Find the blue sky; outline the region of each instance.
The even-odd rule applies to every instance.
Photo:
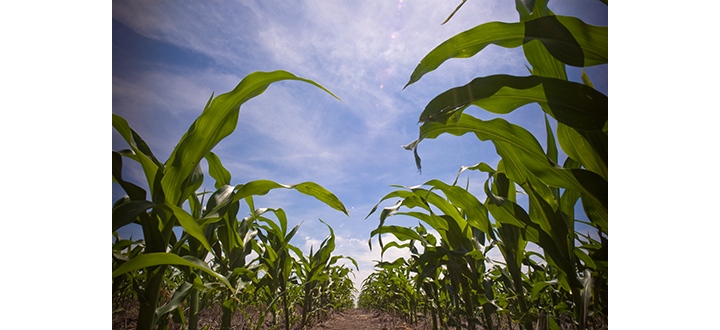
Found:
[[[232,185],[264,178],[288,185],[312,180],[336,194],[351,212],[349,217],[295,191],[276,190],[254,200],[257,207],[282,208],[287,212],[290,227],[303,222],[293,243],[307,252],[329,234],[319,217],[332,226],[338,238],[335,253],[353,257],[361,264],[356,285],[371,272],[375,260],[379,260],[379,248],[369,252],[367,241],[372,230],[377,227],[379,211],[364,221],[372,207],[396,185],[413,186],[435,179],[452,183],[460,167],[485,162],[495,167],[499,159],[491,143],[478,141],[474,136],[445,136],[421,142],[418,151],[423,160],[423,173],[416,171],[413,154],[400,147],[417,139],[419,113],[433,97],[448,89],[463,85],[476,77],[498,74],[528,75],[521,48],[507,49],[491,45],[471,59],[452,59],[402,91],[416,65],[429,51],[453,35],[488,21],[518,22],[513,1],[468,1],[446,25],[440,25],[461,1],[297,1],[281,3],[262,1],[175,2],[143,1],[113,1],[112,113],[123,116],[147,143],[161,162],[166,160],[179,139],[202,110],[213,91],[216,95],[233,89],[245,75],[255,71],[284,70],[319,83],[341,98],[344,103],[311,85],[292,80],[272,84],[265,93],[241,106],[238,129],[213,150],[232,174]],[[589,24],[607,26],[607,7],[596,0],[550,1],[550,8],[558,15],[578,16]],[[545,145],[543,113],[537,105],[527,105],[503,117],[472,108],[466,111],[482,119],[502,117],[531,131]],[[598,90],[608,95],[607,65],[587,69],[588,74]],[[470,178],[470,190],[484,201],[482,188],[487,176],[476,172],[461,174],[461,183]],[[125,160],[124,178],[137,184],[143,183],[142,168]],[[140,226],[130,225],[118,231],[122,238],[141,236]],[[115,151],[128,146],[113,128],[112,147]],[[418,222],[410,218],[394,217],[389,223],[413,226]],[[204,188],[212,192],[214,183],[204,166]],[[112,185],[113,202],[125,194],[117,184]],[[580,81],[580,70],[568,68],[570,80]],[[395,250],[385,254],[390,261],[407,253]],[[387,200],[380,207],[392,206],[396,200]],[[249,213],[244,204],[239,214]]]

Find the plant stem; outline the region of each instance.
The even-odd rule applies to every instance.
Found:
[[[145,300],[140,302],[138,320],[136,330],[152,330],[154,321],[155,313],[161,287],[162,287],[164,274],[167,267],[167,265],[147,268],[145,269],[150,274],[144,296]]]

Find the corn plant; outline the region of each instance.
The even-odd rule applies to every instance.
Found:
[[[312,245],[309,255],[306,258],[298,248],[290,246],[300,259],[296,267],[296,272],[300,281],[303,285],[302,318],[301,323],[301,327],[308,325],[312,317],[320,311],[327,311],[329,304],[326,294],[329,289],[325,284],[331,280],[331,267],[341,258],[348,258],[358,270],[357,262],[351,257],[339,256],[332,256],[332,252],[335,248],[335,237],[333,228],[320,219],[322,223],[327,225],[330,231],[330,235],[323,241],[317,251],[314,254]],[[343,300],[347,300],[346,296]],[[344,276],[347,276],[347,271]]]
[[[460,187],[448,185],[438,180],[431,180],[425,184],[433,187],[429,191],[419,186],[396,191],[385,196],[383,200],[394,197],[404,197],[393,207],[384,209],[380,217],[380,226],[371,233],[371,237],[378,234],[383,251],[382,232],[393,234],[400,241],[407,240],[425,242],[423,254],[414,257],[414,265],[420,269],[417,286],[427,277],[436,275],[436,269],[442,267],[446,272],[454,289],[455,301],[461,301],[469,329],[476,329],[475,318],[476,305],[490,303],[482,294],[473,296],[473,290],[481,294],[481,279],[476,275],[484,271],[484,256],[482,248],[486,235],[494,235],[484,206],[471,194]],[[440,246],[430,245],[418,232],[401,226],[388,226],[382,225],[388,216],[403,214],[417,218],[437,231],[441,235]],[[402,205],[411,208],[419,207],[428,212],[397,212]],[[450,197],[446,199],[432,190],[435,188]],[[436,214],[431,205],[444,213]],[[375,210],[374,209],[368,214],[368,218]],[[475,226],[469,225],[474,222]]]
[[[261,94],[274,82],[291,79],[308,82],[338,98],[319,84],[284,71],[254,72],[247,76],[230,92],[211,98],[203,111],[180,140],[167,161],[163,163],[156,158],[149,147],[121,116],[113,114],[113,126],[128,144],[130,149],[113,152],[113,181],[121,186],[128,195],[114,204],[112,231],[134,222],[142,226],[144,240],[144,250],[113,265],[113,281],[124,281],[139,271],[145,278],[144,287],[135,289],[140,304],[137,329],[150,329],[157,325],[166,309],[158,309],[158,300],[168,266],[187,267],[187,283],[167,309],[173,309],[189,293],[196,282],[198,272],[209,275],[233,297],[242,287],[237,281],[237,263],[246,250],[247,237],[238,237],[236,216],[239,200],[251,201],[251,196],[267,194],[269,190],[279,188],[294,189],[304,194],[309,195],[346,214],[345,207],[332,193],[311,181],[288,187],[265,179],[235,186],[230,185],[230,175],[211,151],[220,141],[231,134],[237,126],[240,105]],[[210,175],[216,179],[216,189],[203,212],[196,192],[203,182],[203,174],[199,164],[205,158],[210,166]],[[122,175],[123,157],[141,164],[149,192],[137,185],[124,179]],[[221,266],[220,273],[210,268],[204,260],[207,253],[213,253]],[[178,239],[173,231],[176,226],[183,227],[183,235]],[[218,252],[217,241],[225,250],[224,258]],[[186,211],[183,206],[187,201],[192,212]],[[196,315],[197,309],[193,308],[190,315]],[[197,306],[194,299],[190,305]]]
[[[262,245],[258,246],[258,252],[261,256],[259,259],[264,267],[265,275],[262,280],[258,283],[261,287],[265,287],[271,299],[275,299],[277,295],[282,295],[283,303],[283,313],[285,320],[285,329],[290,330],[290,315],[289,311],[290,307],[287,296],[288,284],[295,261],[290,254],[291,246],[290,241],[299,229],[300,225],[295,226],[289,233],[287,230],[287,218],[283,209],[261,209],[254,213],[258,220],[267,223],[268,226],[263,225],[259,226],[266,232],[258,234],[262,241]],[[260,216],[264,213],[269,211],[273,212],[280,223],[280,226],[270,219]],[[273,316],[273,325],[277,324],[276,315],[276,309],[272,307],[271,311]]]
[[[325,294],[329,298],[325,299],[330,302],[330,306],[332,310],[341,311],[354,308],[355,307],[354,296],[357,291],[349,275],[353,274],[353,270],[343,265],[332,265],[329,271],[330,277]]]

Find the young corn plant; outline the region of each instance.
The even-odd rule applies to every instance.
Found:
[[[212,276],[234,295],[242,288],[228,279],[229,274],[220,274],[209,267],[199,256],[216,252],[207,238],[212,237],[213,225],[221,220],[225,222],[226,230],[235,233],[235,228],[229,219],[234,216],[228,209],[235,206],[240,200],[255,195],[264,195],[271,189],[282,188],[293,189],[314,197],[330,206],[347,214],[343,205],[332,193],[312,182],[288,186],[265,180],[260,180],[231,187],[229,173],[220,166],[217,157],[210,152],[220,141],[231,134],[237,126],[239,110],[242,104],[264,92],[270,84],[283,80],[298,80],[312,84],[336,97],[319,84],[284,71],[254,72],[247,76],[230,92],[210,98],[204,110],[177,144],[168,160],[163,163],[156,158],[147,144],[128,124],[126,120],[120,116],[113,114],[113,126],[128,144],[130,149],[113,152],[113,181],[121,186],[128,195],[114,204],[112,214],[113,219],[112,232],[131,223],[137,223],[142,227],[145,245],[143,250],[132,258],[113,266],[113,281],[132,280],[132,273],[141,270],[145,280],[144,287],[136,289],[140,306],[137,329],[149,330],[155,326],[166,310],[158,310],[159,295],[168,266],[183,266],[194,270],[187,273],[189,283],[194,283],[198,272]],[[198,218],[199,203],[196,192],[204,180],[200,164],[201,159],[206,159],[210,165],[210,175],[217,179],[212,210]],[[149,192],[137,185],[124,179],[122,175],[123,157],[135,161],[141,165]],[[181,226],[185,232],[179,240],[173,231],[175,226]],[[171,307],[177,303],[181,296],[191,289],[186,284]],[[189,253],[181,256],[185,241],[189,242]],[[192,212],[186,211],[183,206],[188,201]],[[236,242],[243,241],[232,234],[230,238]],[[230,242],[229,253],[234,248]],[[227,272],[235,271],[228,267]]]
[[[331,255],[335,248],[335,236],[332,227],[320,220],[323,224],[327,225],[330,231],[330,235],[323,241],[315,254],[312,246],[309,254],[306,258],[298,248],[290,246],[290,247],[300,259],[296,267],[296,272],[300,281],[303,285],[303,294],[301,328],[311,324],[311,319],[319,312],[324,310],[327,311],[328,301],[320,298],[327,292],[328,287],[322,285],[331,280],[331,275],[330,271],[333,265],[341,258],[348,258],[355,266],[359,270],[357,263],[352,257],[336,256]]]
[[[285,213],[282,209],[260,209],[255,212],[255,217],[260,221],[267,223],[267,226],[261,225],[258,227],[265,230],[258,235],[263,243],[258,246],[259,259],[266,274],[258,284],[260,287],[266,287],[270,295],[270,300],[275,299],[282,294],[282,300],[284,320],[286,330],[290,330],[290,304],[288,301],[288,284],[291,274],[296,262],[290,254],[291,246],[290,241],[294,236],[301,225],[295,226],[289,233],[287,230],[287,219]],[[268,211],[273,212],[278,220],[280,226],[269,218],[260,216]],[[276,309],[272,307],[271,311],[273,318],[273,325],[277,325],[276,313]]]

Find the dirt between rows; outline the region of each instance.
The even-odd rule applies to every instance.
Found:
[[[420,330],[429,329],[428,324],[420,324],[411,326],[398,318],[386,313],[362,309],[353,309],[333,314],[330,319],[315,325],[309,330]]]

